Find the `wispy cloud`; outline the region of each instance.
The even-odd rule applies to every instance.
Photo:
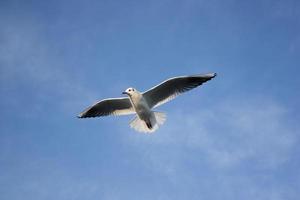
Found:
[[[152,138],[146,137],[146,139],[133,136],[134,141],[143,142],[159,145],[181,145],[188,148],[196,149],[205,153],[211,162],[217,167],[231,167],[235,166],[245,159],[255,159],[259,165],[266,167],[275,167],[283,163],[288,159],[288,155],[295,142],[294,134],[287,123],[288,111],[285,107],[269,100],[265,101],[262,99],[235,99],[227,100],[214,107],[207,108],[198,112],[186,113],[183,109],[172,111],[168,113],[169,117],[167,124]]]
[[[268,190],[272,191],[270,195],[260,189],[256,184],[263,177],[257,177],[255,172],[260,173],[260,172],[271,173],[271,179],[274,179],[274,172],[289,162],[297,140],[295,130],[291,130],[287,122],[290,116],[288,109],[284,106],[267,98],[257,97],[241,97],[232,99],[223,99],[223,102],[213,107],[209,107],[190,113],[185,112],[183,108],[174,110],[168,113],[169,117],[167,122],[156,134],[146,136],[132,133],[131,138],[128,142],[134,146],[141,154],[146,166],[152,171],[167,177],[175,185],[184,180],[188,183],[195,185],[203,184],[203,181],[207,181],[207,184],[217,184],[218,180],[211,180],[211,178],[220,179],[227,182],[222,184],[218,183],[218,189],[223,190],[231,197],[234,191],[230,190],[226,190],[226,183],[230,183],[236,187],[240,184],[241,190],[238,194],[242,197],[246,195],[246,187],[254,189],[252,194],[248,196],[256,196],[260,199],[271,197],[271,199],[282,199],[282,195],[290,192],[280,184],[275,186],[273,184]],[[217,174],[216,176],[211,175],[210,181],[205,177],[201,181],[195,178],[204,174],[207,170]],[[189,168],[200,168],[203,172],[195,172]],[[248,177],[247,172],[253,172],[252,178]],[[228,173],[233,173],[229,178]],[[240,172],[235,175],[235,171]],[[276,187],[281,189],[276,191]]]
[[[82,1],[76,1],[70,6],[68,1],[50,2],[31,1],[24,3],[17,1],[0,1],[0,89],[1,99],[0,170],[0,199],[6,199],[201,199],[299,199],[299,193],[299,136],[298,121],[297,106],[297,78],[291,78],[292,74],[297,74],[299,42],[297,25],[299,17],[297,1],[264,1],[246,2],[196,1],[176,2],[167,0],[158,2],[118,3],[114,1],[93,1],[88,4]],[[168,113],[167,122],[153,135],[138,134],[126,126],[131,117],[101,118],[79,122],[74,116],[83,108],[99,98],[112,97],[128,86],[135,86],[144,90],[170,76],[200,72],[215,71],[223,74],[202,90],[213,88],[214,94],[205,96],[205,100],[198,104],[199,100],[188,99],[186,105],[181,105],[182,99],[157,109]],[[244,80],[252,80],[254,74],[256,83]]]
[[[5,107],[13,106],[17,107],[20,103],[13,99],[17,99],[11,91],[19,90],[31,93],[34,87],[36,92],[33,96],[28,95],[24,98],[30,100],[30,98],[38,98],[41,100],[36,104],[29,104],[33,112],[37,111],[45,102],[40,99],[56,96],[56,100],[51,102],[67,112],[74,112],[75,108],[83,106],[84,102],[95,101],[95,93],[81,85],[69,69],[73,69],[69,65],[68,61],[63,59],[57,52],[60,49],[54,49],[47,37],[40,26],[37,22],[26,18],[17,21],[13,19],[8,18],[6,22],[2,21],[3,30],[1,34],[0,59],[1,69],[0,81],[2,82],[1,87],[1,91],[3,94],[2,104],[6,103]],[[9,98],[6,102],[4,99]],[[21,95],[19,93],[15,95]]]

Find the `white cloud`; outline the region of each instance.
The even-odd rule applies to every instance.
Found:
[[[183,108],[168,112],[168,118],[166,124],[159,129],[160,130],[152,135],[144,135],[131,133],[129,142],[138,152],[139,150],[146,167],[151,171],[166,177],[169,181],[175,185],[182,184],[182,180],[191,187],[201,184],[216,184],[219,190],[223,190],[228,193],[227,197],[234,196],[234,190],[228,188],[227,184],[231,184],[232,187],[242,187],[241,192],[236,194],[244,196],[246,195],[260,198],[274,196],[278,199],[282,199],[282,194],[291,193],[280,185],[270,186],[265,190],[261,190],[257,181],[261,181],[262,177],[258,176],[254,171],[263,173],[275,171],[283,166],[290,161],[291,153],[295,147],[296,134],[289,127],[287,121],[289,117],[289,111],[282,105],[267,98],[250,97],[248,98],[237,98],[224,100],[214,107],[200,108],[192,113],[185,112]],[[211,174],[207,176],[225,181],[223,186],[218,180],[207,179],[199,180],[196,178],[206,172]],[[253,170],[253,177],[246,175]],[[230,177],[227,173],[233,173]],[[275,177],[271,174],[271,180]],[[280,188],[277,192],[277,187]],[[203,185],[204,188],[208,187]]]
[[[57,100],[52,102],[62,110],[68,112],[80,111],[83,106],[90,102],[95,101],[96,98],[94,93],[83,86],[76,80],[75,76],[69,69],[68,61],[63,59],[56,51],[60,51],[62,49],[55,49],[48,40],[46,35],[39,23],[31,19],[24,17],[24,19],[7,19],[7,21],[1,21],[3,28],[1,35],[0,56],[1,74],[0,72],[1,92],[20,90],[37,90],[36,96],[27,96],[23,98],[38,98],[41,100],[36,104],[29,105],[32,109],[32,113],[26,113],[29,115],[39,111],[44,105],[47,98],[56,96]],[[10,96],[12,94],[2,94],[10,100],[1,102],[7,102],[7,107],[11,106],[15,107],[19,106],[19,102],[12,101],[16,97]]]
[[[199,113],[189,116],[188,121],[194,121],[189,125],[188,130],[189,140],[187,146],[200,149],[206,153],[211,163],[217,167],[235,167],[244,160],[251,160],[260,167],[274,168],[283,163],[289,158],[289,152],[293,146],[294,137],[292,131],[286,123],[286,110],[281,106],[271,101],[244,99],[239,99],[245,103],[241,103],[236,100],[230,100],[220,104],[210,110],[206,110]]]

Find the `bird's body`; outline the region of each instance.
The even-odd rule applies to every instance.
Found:
[[[147,102],[141,93],[135,89],[132,88],[130,89],[134,91],[130,94],[128,91],[129,98],[132,106],[137,115],[136,119],[139,119],[141,122],[142,123],[144,122],[149,130],[152,130],[154,126],[155,128],[156,123],[156,119],[154,113],[149,106]],[[132,126],[133,128],[135,127],[133,126]]]
[[[129,88],[122,93],[129,96],[126,98],[119,98],[105,99],[86,109],[86,110],[79,114],[78,118],[83,118],[103,116],[110,115],[119,115],[136,114],[136,117],[130,122],[130,126],[139,132],[153,132],[158,129],[159,125],[163,124],[166,118],[165,113],[153,111],[152,109],[158,106],[171,100],[177,96],[182,93],[190,90],[215,77],[217,75],[214,73],[211,74],[197,75],[176,77],[169,79],[154,87],[145,92],[142,93],[133,88]]]
[[[131,104],[133,107],[135,111],[140,118],[143,118],[147,116],[151,111],[148,104],[141,93],[136,90],[133,90],[135,91],[131,93],[133,94],[125,93],[129,95],[130,100]]]

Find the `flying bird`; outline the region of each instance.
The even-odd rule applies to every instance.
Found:
[[[130,123],[130,127],[134,129],[139,132],[147,133],[151,133],[155,131],[165,122],[166,118],[166,114],[161,112],[153,111],[153,109],[173,99],[179,95],[201,85],[205,82],[210,80],[216,76],[216,73],[210,73],[206,74],[174,77],[166,80],[144,92],[140,92],[136,89],[131,87],[127,89],[122,93],[128,97],[114,98],[110,98],[102,100],[89,107],[78,115],[79,118],[87,118],[104,116],[113,115],[122,115],[137,114]]]

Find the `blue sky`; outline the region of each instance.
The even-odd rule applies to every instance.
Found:
[[[299,120],[300,80],[298,76],[300,63],[300,2],[295,0],[234,1],[176,0],[142,1],[69,1],[65,0],[43,1],[32,1],[2,0],[0,4],[0,106],[1,110],[0,125],[0,200],[57,199],[61,200],[78,199],[150,199],[166,200],[173,199],[223,199],[294,200],[299,198],[300,179]],[[153,135],[138,134],[127,125],[133,116],[111,117],[86,120],[76,119],[76,115],[86,107],[100,99],[120,96],[122,91],[130,86],[142,91],[172,76],[202,73],[218,72],[217,78],[159,108],[168,114],[167,122]]]

